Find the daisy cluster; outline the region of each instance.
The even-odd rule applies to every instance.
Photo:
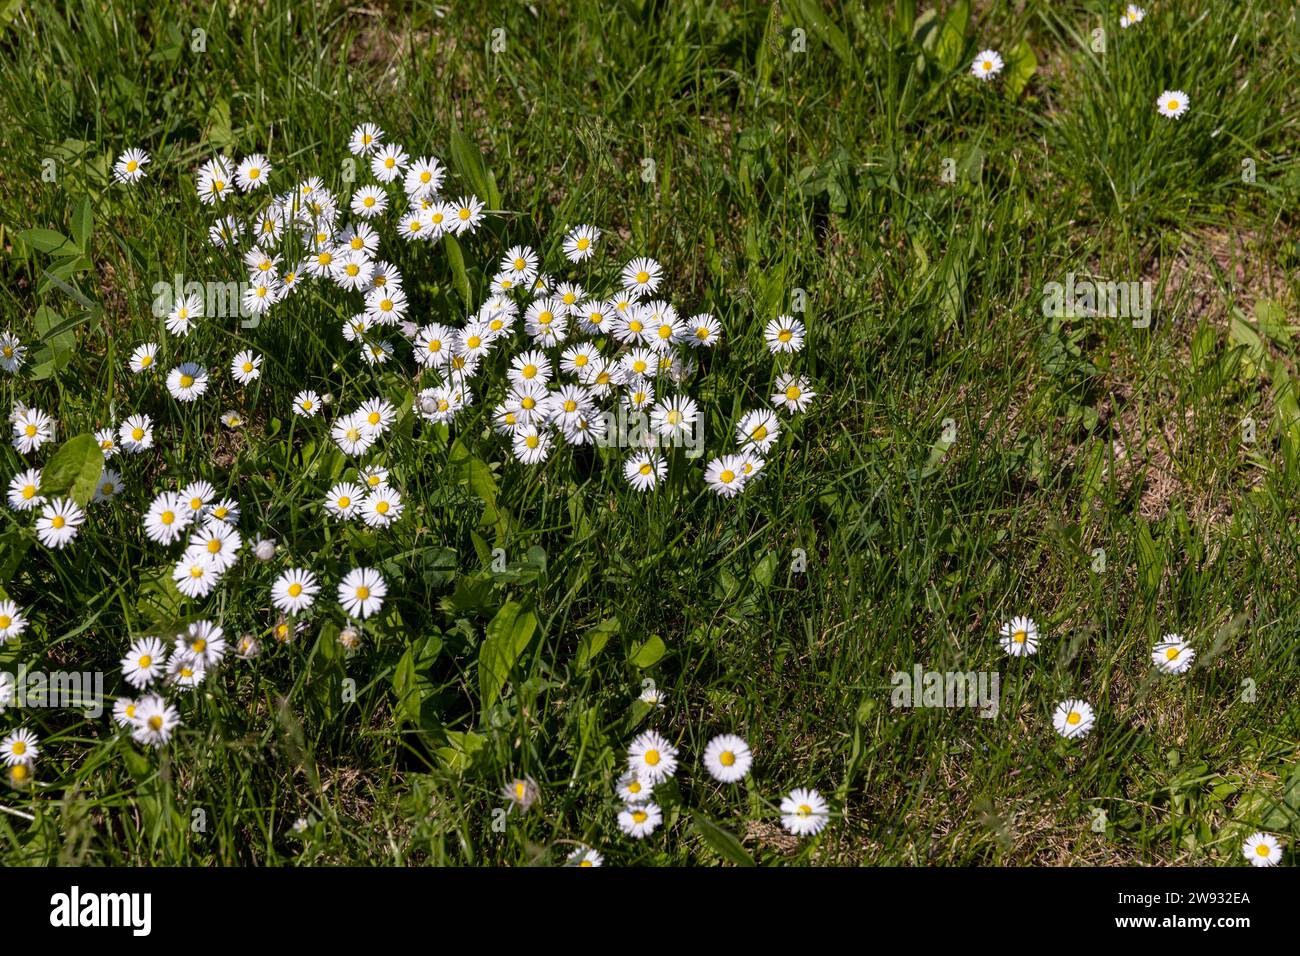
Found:
[[[986,49],[980,51],[973,60],[970,69],[971,74],[977,79],[987,82],[993,80],[1005,69],[1005,61],[996,49]],[[1162,116],[1172,119],[1179,119],[1188,111],[1190,104],[1189,96],[1181,90],[1164,90],[1156,100],[1156,110]],[[1147,11],[1135,4],[1128,4],[1119,17],[1119,26],[1125,30],[1143,21]]]
[[[26,728],[18,727],[0,740],[0,759],[4,762],[8,782],[15,787],[29,785],[34,778],[35,763],[40,751],[37,735]],[[0,647],[23,632],[28,623],[21,608],[13,600],[3,599],[0,603]],[[15,702],[16,684],[12,674],[4,672],[0,674],[0,713]]]

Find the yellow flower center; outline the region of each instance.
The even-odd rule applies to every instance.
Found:
[[[129,160],[126,165],[126,170],[129,172],[135,172],[138,167],[138,163],[134,160]]]
[[[761,441],[765,439],[768,433],[765,426],[760,425],[751,432],[751,438],[756,441]]]
[[[736,478],[735,474],[732,470],[728,469],[722,471],[719,477],[724,484],[729,484]]]
[[[1012,635],[1012,640],[1016,643],[1025,643],[1027,639],[1027,633],[1023,630],[1017,630]]]
[[[637,273],[636,278],[636,282],[639,284],[647,283],[650,277],[648,272],[643,270]]]
[[[1171,647],[1166,650],[1166,658],[1171,661],[1176,659],[1179,655],[1179,649],[1175,647]]]
[[[369,587],[361,586],[356,588],[355,592],[357,599],[362,600],[368,599],[370,595]]]
[[[632,812],[632,817],[635,823],[640,824],[645,822],[648,818],[648,814],[640,810]]]
[[[650,474],[652,470],[652,466],[648,463],[643,463],[639,469],[639,473],[644,476]]]
[[[380,500],[375,506],[375,511],[380,514],[386,514],[390,508],[389,502],[385,500]]]
[[[182,388],[188,388],[192,386],[194,382],[194,378],[186,374],[180,375],[179,383]]]
[[[730,767],[734,765],[736,760],[735,754],[730,751],[725,751],[719,755],[719,761],[723,766]]]
[[[175,513],[169,510],[163,512],[160,516],[160,521],[165,525],[169,525],[173,523],[175,519]]]
[[[789,342],[793,337],[793,332],[789,329],[782,329],[778,335],[778,339],[782,342]]]
[[[655,766],[660,762],[661,758],[659,752],[653,748],[645,752],[644,759],[647,764],[651,766]]]
[[[1080,723],[1082,716],[1078,711],[1071,711],[1067,718],[1067,723],[1074,725]]]
[[[151,355],[146,354],[146,355],[141,356],[139,363],[142,367],[147,367],[152,364],[153,358]]]
[[[208,553],[216,554],[220,552],[222,548],[221,540],[217,539],[213,539],[208,542],[207,547]]]
[[[303,587],[300,583],[296,582],[290,584],[287,590],[288,594],[292,597],[297,597],[302,593]]]
[[[15,740],[11,746],[11,750],[14,755],[20,756],[26,752],[27,746],[25,742],[21,740]]]
[[[148,724],[151,729],[156,732],[161,731],[163,724],[163,719],[161,715],[153,715],[148,719]]]
[[[536,449],[539,445],[539,438],[535,435],[530,435],[526,437],[525,442],[526,446],[531,449]]]
[[[131,433],[133,440],[140,441],[144,438],[145,432],[142,428],[137,427],[132,429]]]
[[[576,243],[576,248],[580,251],[584,251],[588,249],[590,245],[590,240],[585,237],[580,237]]]
[[[138,660],[138,666],[143,669],[149,668],[152,664],[152,657],[149,655],[142,655]]]
[[[51,526],[55,529],[60,529],[64,527],[66,523],[65,518],[61,515],[55,515],[51,520]]]

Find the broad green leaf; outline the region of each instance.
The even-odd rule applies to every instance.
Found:
[[[481,708],[486,711],[495,704],[515,664],[530,642],[537,627],[536,616],[517,601],[510,600],[504,604],[487,626],[486,636],[479,653],[478,669]]]
[[[700,813],[696,812],[692,816],[693,827],[705,842],[722,857],[737,866],[752,867],[757,864],[735,835]]]
[[[948,70],[954,70],[960,62],[966,44],[965,35],[970,15],[970,0],[960,0],[950,8],[941,28],[935,47],[935,55],[941,65]]]
[[[22,231],[17,234],[19,239],[37,251],[50,254],[67,256],[78,255],[83,251],[70,240],[59,232],[49,229],[37,228]]]
[[[789,0],[787,5],[794,21],[809,30],[819,39],[827,44],[835,54],[846,66],[853,67],[855,63],[855,56],[851,45],[846,35],[823,9],[819,0]]]
[[[634,650],[630,658],[632,664],[642,670],[652,666],[660,660],[666,652],[666,646],[661,638],[657,635],[653,635]]]
[[[454,285],[465,309],[471,308],[474,300],[466,267],[464,255],[458,240],[453,236],[448,234],[443,237],[443,241],[452,271]]]
[[[1022,40],[1008,55],[1006,63],[1006,72],[1002,82],[1005,96],[1010,100],[1018,98],[1028,84],[1038,67],[1038,61],[1027,41]]]
[[[610,639],[619,633],[621,625],[617,618],[610,618],[601,622],[586,632],[580,640],[575,665],[580,670],[585,670],[591,662],[604,648]]]
[[[451,133],[450,146],[452,163],[459,175],[469,184],[476,195],[486,203],[489,209],[500,209],[501,202],[495,179],[488,167],[477,145],[458,129],[453,129]]]
[[[100,477],[103,471],[103,453],[93,434],[83,433],[66,441],[43,468],[41,476],[41,494],[47,497],[69,497],[79,505],[85,506],[94,495]]]
[[[72,224],[73,239],[79,248],[81,252],[88,252],[93,220],[90,198],[86,196],[81,199],[74,212]]]

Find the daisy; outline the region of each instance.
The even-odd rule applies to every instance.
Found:
[[[241,161],[236,170],[235,181],[237,186],[243,191],[248,192],[259,188],[266,184],[269,175],[272,171],[271,165],[265,156],[261,154],[252,154]]]
[[[207,161],[201,166],[197,174],[196,185],[198,197],[204,205],[210,205],[222,201],[232,194],[231,183],[233,175],[224,156]]]
[[[515,285],[526,285],[536,280],[539,261],[536,252],[529,247],[516,245],[510,248],[503,257],[499,266],[500,272],[508,274]]]
[[[971,68],[972,75],[981,80],[988,81],[998,75],[1004,69],[1004,63],[999,53],[991,49],[979,52],[972,63]]]
[[[1168,118],[1177,119],[1181,118],[1189,109],[1189,96],[1181,90],[1170,91],[1166,89],[1160,96],[1157,102],[1157,109],[1160,115]]]
[[[649,333],[645,323],[642,318],[642,310],[635,305],[627,310],[617,313],[612,326],[612,331],[616,339],[621,342],[634,345],[642,345],[647,343]]]
[[[183,337],[191,331],[197,319],[203,315],[203,300],[198,294],[185,296],[175,305],[168,315],[165,321],[166,328],[170,333]]]
[[[455,353],[467,356],[480,360],[489,353],[493,337],[485,322],[470,322],[455,338]]]
[[[652,488],[665,477],[667,469],[666,461],[661,454],[649,451],[639,451],[632,454],[624,463],[624,476],[635,491],[645,491]]]
[[[139,743],[160,747],[168,741],[174,729],[182,724],[177,709],[158,695],[147,695],[136,704],[136,718],[133,736]]]
[[[1121,28],[1126,29],[1130,26],[1142,21],[1146,15],[1145,10],[1134,4],[1129,4],[1121,15],[1119,21]]]
[[[416,397],[415,407],[421,417],[428,421],[439,424],[451,422],[463,405],[459,397],[461,391],[450,384],[421,390]]]
[[[1155,644],[1151,654],[1152,662],[1161,672],[1171,674],[1183,674],[1191,667],[1196,655],[1195,649],[1179,634],[1167,634]]]
[[[36,408],[20,408],[13,417],[13,445],[20,453],[26,454],[37,449],[54,438],[54,418]]]
[[[25,355],[26,349],[17,337],[10,332],[7,331],[0,335],[0,368],[9,373],[16,373],[21,365]]]
[[[48,547],[63,548],[77,535],[80,525],[84,522],[85,516],[84,512],[72,499],[63,498],[53,500],[43,506],[41,517],[36,521],[36,533],[41,543]]]
[[[827,803],[816,789],[795,788],[781,801],[782,824],[787,831],[797,836],[815,835],[825,827],[829,818],[829,809]]]
[[[1013,656],[1029,656],[1037,653],[1039,633],[1036,623],[1028,617],[1017,616],[1000,626],[1000,645],[1007,654]]]
[[[216,490],[209,481],[199,480],[188,484],[180,490],[179,495],[189,508],[191,520],[197,521],[204,511],[206,507],[216,496]]]
[[[206,676],[206,669],[201,660],[186,654],[172,656],[168,664],[167,683],[172,686],[187,690],[192,690],[200,684]]]
[[[564,424],[561,430],[565,441],[574,445],[582,445],[586,444],[595,445],[604,441],[607,437],[609,422],[607,417],[603,413],[594,417],[588,418],[581,418]]]
[[[38,739],[35,734],[25,728],[19,728],[0,740],[0,758],[4,759],[5,765],[11,767],[17,764],[32,764],[39,755]]]
[[[373,289],[366,296],[365,304],[367,315],[376,323],[386,325],[396,325],[405,315],[407,307],[407,299],[402,289]]]
[[[364,417],[356,412],[336,420],[331,429],[331,438],[345,454],[351,457],[362,455],[373,445],[377,432],[367,425]]]
[[[622,287],[629,292],[639,296],[649,295],[657,291],[662,277],[662,268],[659,263],[649,258],[642,257],[634,259],[626,265],[622,271]]]
[[[451,204],[448,229],[458,235],[468,232],[473,233],[481,223],[483,218],[484,203],[475,196],[470,195],[458,199]]]
[[[383,214],[387,210],[388,204],[387,193],[380,187],[367,185],[356,190],[351,198],[350,207],[353,214],[367,220]]]
[[[206,557],[217,573],[221,574],[233,567],[238,558],[238,551],[242,544],[242,536],[235,528],[220,521],[211,521],[194,534],[186,551],[186,557],[192,559],[197,556]]]
[[[211,505],[205,510],[205,514],[208,519],[222,522],[233,526],[238,525],[240,514],[239,504],[232,498],[227,497]]]
[[[243,350],[234,356],[230,368],[232,377],[241,385],[248,385],[260,376],[262,357],[249,350]]]
[[[144,526],[146,535],[149,539],[161,544],[169,544],[178,539],[192,520],[193,513],[181,495],[164,491],[153,500],[144,517]]]
[[[339,244],[344,250],[359,254],[369,259],[378,253],[380,239],[379,235],[373,227],[363,222],[349,227],[339,236]]]
[[[137,454],[153,447],[153,424],[151,418],[147,415],[134,415],[127,418],[118,429],[118,437],[122,446],[128,453]]]
[[[802,349],[805,335],[805,328],[803,323],[799,320],[787,315],[782,315],[768,323],[764,331],[764,336],[770,350],[773,354],[798,352]]]
[[[281,256],[264,252],[260,247],[255,247],[244,255],[244,261],[249,271],[250,276],[253,281],[265,280],[269,281],[276,278],[281,260]]]
[[[113,720],[118,726],[123,728],[134,727],[137,713],[137,703],[133,698],[125,697],[119,697],[114,701]]]
[[[155,366],[158,347],[155,343],[146,343],[133,350],[129,362],[129,368],[133,373],[138,374],[151,370]]]
[[[677,767],[677,749],[657,732],[647,731],[635,737],[628,749],[629,766],[642,780],[651,784],[657,784],[673,776]]]
[[[513,455],[523,464],[532,465],[544,461],[549,455],[553,442],[552,433],[548,430],[539,430],[536,425],[528,424],[518,427],[513,435],[512,446]]]
[[[752,764],[752,756],[748,744],[740,737],[730,734],[723,734],[713,738],[705,748],[704,763],[709,773],[717,780],[724,783],[735,783],[747,776]]]
[[[713,459],[706,465],[705,481],[708,488],[723,497],[733,497],[743,489],[746,480],[743,473],[743,462],[737,455],[725,455]]]
[[[291,568],[282,573],[274,582],[272,588],[272,601],[277,608],[287,614],[297,613],[310,607],[320,588],[315,577],[311,572],[304,569]]]
[[[293,398],[293,413],[301,417],[310,418],[316,416],[320,411],[322,403],[320,394],[313,390],[302,390]]]
[[[130,148],[118,156],[113,168],[113,176],[118,182],[132,184],[141,180],[147,174],[144,168],[151,160],[146,152],[137,148]]]
[[[530,778],[517,778],[504,786],[503,793],[510,802],[510,809],[516,809],[526,813],[540,798],[540,791],[535,781]]]
[[[617,820],[619,828],[626,834],[636,839],[641,839],[651,834],[662,823],[662,811],[655,803],[645,803],[626,807],[619,812]]]
[[[777,378],[776,391],[771,397],[773,404],[784,409],[788,412],[803,413],[817,394],[812,391],[806,378],[790,374],[784,374]]]
[[[525,331],[540,346],[551,346],[563,341],[567,336],[567,323],[564,307],[558,298],[547,297],[537,300],[530,304],[525,314]]]
[[[674,396],[659,401],[651,410],[651,425],[655,433],[666,438],[673,438],[677,436],[685,436],[694,431],[694,427],[699,415],[699,406],[691,399],[684,396]]]
[[[386,363],[394,353],[393,345],[386,341],[377,341],[365,344],[361,351],[362,358],[370,365],[380,365]]]
[[[693,347],[713,347],[721,340],[721,326],[717,319],[707,313],[701,313],[692,317],[687,321],[684,333],[684,340]]]
[[[364,123],[359,125],[352,131],[349,142],[349,149],[353,155],[365,156],[376,150],[382,142],[384,134],[380,127],[373,123]]]
[[[99,445],[102,453],[105,460],[111,459],[119,450],[115,429],[111,427],[98,430],[94,433],[94,438]]]
[[[0,600],[0,645],[21,634],[26,627],[27,622],[18,605],[11,600]]]
[[[1056,706],[1053,717],[1053,723],[1057,733],[1068,739],[1085,737],[1092,730],[1095,720],[1094,711],[1090,705],[1081,700],[1067,699]]]
[[[205,553],[189,551],[177,562],[172,571],[172,578],[179,592],[189,599],[196,600],[206,597],[218,584],[221,574],[212,560]]]
[[[121,473],[111,469],[105,469],[101,475],[92,499],[95,503],[110,499],[118,494],[122,489]]]
[[[566,866],[584,868],[603,866],[603,856],[598,852],[588,847],[580,847],[571,852],[566,860]]]
[[[629,770],[619,778],[616,784],[616,791],[618,795],[625,803],[630,804],[642,803],[650,800],[652,794],[653,786],[643,781],[635,771]]]
[[[241,301],[243,311],[249,315],[264,315],[277,302],[283,297],[283,288],[277,279],[258,279],[250,284]]]
[[[561,385],[558,390],[549,395],[547,401],[547,410],[550,421],[562,428],[574,425],[583,419],[591,416],[595,411],[594,405],[587,391],[580,385]]]
[[[405,174],[404,187],[406,194],[412,199],[420,199],[436,196],[445,176],[445,169],[434,157],[422,157],[411,163]]]
[[[177,635],[174,641],[173,659],[187,657],[199,663],[205,670],[217,666],[225,654],[227,647],[222,627],[207,620],[199,620],[188,625],[185,633]]]
[[[594,254],[596,244],[599,240],[601,233],[599,229],[591,225],[579,225],[565,236],[563,247],[564,254],[569,261],[576,263],[586,260]]]
[[[167,378],[167,387],[170,394],[178,401],[187,402],[195,401],[207,390],[208,378],[207,370],[195,363],[183,363],[169,371]]]
[[[596,300],[590,300],[583,304],[579,311],[580,319],[587,326],[581,329],[589,334],[596,334],[602,332],[613,325],[612,318],[615,314],[615,310],[607,302]]]
[[[544,385],[549,382],[552,374],[552,367],[549,359],[544,352],[537,350],[528,350],[512,359],[511,366],[507,373],[508,380],[517,387],[529,383]]]
[[[232,245],[243,235],[244,226],[235,216],[227,216],[217,219],[208,230],[208,237],[213,246],[220,249]]]
[[[40,471],[36,469],[29,469],[16,475],[10,482],[8,492],[8,501],[11,509],[18,511],[26,511],[34,509],[44,503],[45,498],[39,494],[40,476]]]
[[[359,480],[365,487],[371,491],[387,487],[389,471],[383,467],[371,465],[362,470],[359,475]]]
[[[414,357],[419,364],[425,367],[433,367],[443,364],[451,355],[455,334],[454,330],[439,323],[431,323],[420,328],[414,341]]]
[[[400,495],[395,489],[384,487],[371,493],[362,503],[361,515],[364,522],[370,527],[387,527],[399,519],[404,507]]]
[[[1255,867],[1273,867],[1281,860],[1282,850],[1280,843],[1277,838],[1270,834],[1261,832],[1256,832],[1246,839],[1242,846],[1243,856]]]
[[[745,414],[737,425],[735,434],[738,442],[743,444],[748,443],[762,452],[767,454],[779,436],[780,425],[775,413],[766,409],[756,409]]]
[[[325,509],[331,516],[345,520],[354,517],[359,513],[366,491],[361,485],[350,482],[341,482],[334,485],[330,490],[325,501]]]
[[[349,572],[338,585],[338,600],[344,611],[350,616],[363,620],[378,613],[382,606],[387,592],[386,582],[379,572],[370,568],[358,568]]]
[[[138,689],[146,687],[162,674],[166,665],[166,652],[162,641],[155,637],[143,637],[133,642],[127,654],[120,662],[124,679],[132,686]]]
[[[654,385],[649,382],[638,382],[628,386],[627,391],[623,398],[623,403],[629,410],[642,411],[654,405],[655,397]],[[644,423],[644,415],[641,419]]]
[[[367,399],[358,409],[357,413],[368,427],[381,434],[387,431],[396,418],[396,408],[387,400],[381,397]]]

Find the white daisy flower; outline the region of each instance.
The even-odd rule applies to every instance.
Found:
[[[1085,737],[1090,733],[1095,722],[1094,710],[1087,702],[1075,699],[1068,699],[1057,705],[1053,715],[1053,724],[1057,733],[1068,739]]]
[[[553,433],[548,429],[540,429],[534,424],[522,424],[515,430],[512,441],[512,453],[522,463],[528,465],[538,464],[548,457],[553,445]]]
[[[978,79],[987,81],[997,76],[1004,69],[1004,62],[998,51],[988,49],[979,52],[971,64],[971,73]]]
[[[1255,867],[1271,867],[1280,862],[1282,855],[1282,849],[1279,840],[1271,834],[1260,832],[1256,832],[1246,839],[1242,847],[1243,856]]]
[[[624,289],[638,296],[647,296],[657,291],[662,277],[662,268],[658,262],[652,259],[644,257],[634,259],[626,265],[622,271],[622,284]]]
[[[381,128],[373,123],[362,123],[352,131],[349,142],[349,149],[353,155],[365,156],[375,151],[383,141],[384,134]]]
[[[776,390],[771,397],[771,401],[788,412],[797,413],[802,413],[817,395],[811,388],[807,379],[802,376],[791,374],[784,374],[778,377],[776,384]]]
[[[0,600],[0,645],[19,635],[26,629],[27,621],[18,605],[10,599]]]
[[[13,416],[12,428],[13,432],[12,444],[21,454],[27,454],[38,449],[55,437],[55,423],[53,418],[41,410],[33,408],[20,408]]]
[[[1161,672],[1169,674],[1184,674],[1192,665],[1196,655],[1195,649],[1179,634],[1166,634],[1154,645],[1151,655],[1153,663]]]
[[[1160,115],[1174,119],[1179,119],[1189,110],[1189,98],[1187,94],[1180,90],[1171,91],[1167,90],[1162,93],[1157,101],[1157,109]]]
[[[782,315],[767,324],[764,331],[764,337],[770,351],[774,354],[799,352],[804,346],[805,330],[803,322],[789,315]]]
[[[704,761],[707,771],[718,781],[724,783],[735,783],[747,776],[752,764],[752,755],[748,744],[740,737],[730,734],[723,734],[713,738],[705,748]]]
[[[134,184],[146,176],[145,167],[151,160],[148,154],[143,150],[136,148],[130,148],[119,155],[113,167],[113,176],[120,183]]]
[[[361,485],[351,482],[341,482],[332,486],[325,500],[325,510],[332,516],[344,520],[352,518],[359,514],[366,492]]]
[[[133,734],[134,739],[141,743],[159,747],[166,743],[175,729],[182,724],[177,708],[167,703],[161,696],[151,694],[141,699],[136,706],[136,717]]]
[[[370,527],[387,527],[399,519],[404,508],[400,494],[394,488],[382,487],[370,493],[362,503],[361,514],[363,521]]]
[[[163,642],[155,637],[143,637],[134,641],[124,658],[120,662],[124,679],[133,687],[140,689],[148,686],[163,673],[166,667],[166,652]]]
[[[311,606],[320,587],[314,575],[306,569],[291,568],[282,573],[274,582],[272,588],[272,602],[280,610],[287,614],[300,612]]]
[[[180,495],[170,492],[163,492],[156,497],[147,510],[143,519],[146,536],[151,540],[161,544],[170,544],[179,538],[193,519],[193,513],[185,500]]]
[[[200,552],[188,551],[173,567],[172,578],[179,592],[192,600],[202,599],[212,592],[219,582],[221,574],[216,565],[207,555]]]
[[[1145,10],[1134,4],[1129,4],[1121,15],[1119,21],[1121,28],[1125,29],[1143,20],[1146,14]]]
[[[783,827],[789,832],[797,836],[806,836],[818,834],[826,825],[829,819],[829,808],[827,803],[817,790],[805,788],[795,788],[783,799],[780,806]]]
[[[359,568],[351,571],[340,582],[337,589],[339,602],[345,612],[350,616],[363,620],[377,614],[382,607],[387,591],[386,582],[379,572],[371,568]]]
[[[252,154],[241,161],[236,169],[235,182],[242,191],[247,192],[260,188],[265,185],[272,170],[272,166],[265,156],[261,154]]]
[[[21,511],[31,510],[43,504],[46,499],[39,492],[41,478],[39,469],[29,469],[16,475],[10,482],[8,490],[8,502],[12,510]]]
[[[725,455],[713,459],[708,462],[705,473],[705,483],[708,488],[723,497],[732,497],[742,491],[746,482],[743,468],[744,463],[738,455]]]
[[[1039,632],[1036,623],[1028,617],[1017,616],[1000,626],[1000,645],[1007,654],[1013,656],[1029,656],[1038,652]]]
[[[158,346],[154,343],[146,343],[134,348],[129,360],[129,368],[133,373],[138,374],[152,370],[156,363]]]
[[[584,868],[603,866],[603,856],[594,849],[587,847],[579,847],[570,853],[566,860],[566,866]]]
[[[653,785],[646,782],[633,770],[627,770],[619,779],[616,784],[617,795],[627,804],[643,803],[651,799],[653,789]]]
[[[153,447],[153,424],[151,418],[147,415],[140,414],[129,416],[118,429],[118,436],[120,444],[128,453],[137,454],[141,453]]]
[[[206,369],[196,363],[186,362],[172,369],[168,374],[166,382],[169,393],[178,401],[187,402],[195,401],[206,392],[208,385],[208,374]]]
[[[563,244],[563,252],[568,260],[575,263],[581,262],[589,258],[594,254],[596,243],[600,240],[601,231],[594,226],[584,224],[576,227],[566,235]]]
[[[302,390],[294,396],[292,408],[294,414],[301,417],[310,418],[319,414],[322,406],[321,394],[313,390]]]
[[[366,219],[370,219],[381,215],[388,209],[388,195],[381,187],[368,185],[357,189],[351,198],[350,207],[353,214]]]
[[[640,492],[652,489],[666,476],[667,466],[664,456],[652,451],[638,451],[629,456],[624,463],[624,476],[633,489]]]
[[[617,820],[619,828],[626,834],[636,839],[641,839],[653,833],[662,822],[662,811],[655,803],[646,803],[628,806],[619,812]]]
[[[670,742],[655,731],[646,731],[634,738],[628,750],[628,758],[630,769],[637,774],[640,779],[651,784],[657,784],[673,776],[677,768],[677,750]]]
[[[85,512],[74,502],[66,497],[48,502],[43,506],[41,517],[37,520],[35,528],[38,538],[42,544],[48,547],[61,549],[75,538],[85,518]]]
[[[27,349],[13,333],[7,331],[0,335],[0,368],[9,373],[16,373],[23,362]]]
[[[743,445],[748,443],[763,453],[767,453],[779,437],[780,423],[773,411],[766,409],[756,409],[746,413],[737,425],[735,432],[737,441]]]
[[[232,377],[241,385],[248,385],[260,376],[263,358],[250,350],[243,350],[234,356],[230,368]]]
[[[37,735],[25,728],[19,728],[11,732],[0,741],[0,755],[6,766],[10,767],[20,764],[30,765],[35,762],[40,753]]]

